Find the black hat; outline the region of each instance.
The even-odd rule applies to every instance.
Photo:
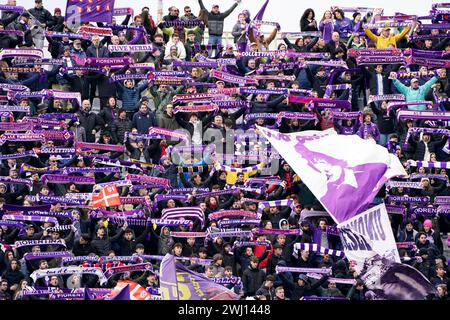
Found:
[[[29,19],[30,18],[30,14],[27,12],[25,12],[20,15]]]
[[[277,243],[278,244],[276,244],[272,247],[275,249],[282,249],[283,247],[283,246]]]
[[[419,256],[426,255],[428,255],[428,249],[424,248],[421,248],[419,251]]]

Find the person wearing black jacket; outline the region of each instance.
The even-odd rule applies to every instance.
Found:
[[[251,102],[251,113],[271,113],[276,112],[275,108],[280,104],[286,99],[286,95],[281,95],[278,97],[270,101],[264,101],[265,97],[263,94],[257,94],[256,97],[255,101]]]
[[[109,128],[110,131],[113,139],[116,143],[123,144],[125,135],[125,132],[131,132],[131,131],[133,127],[132,121],[127,118],[127,114],[125,110],[121,109],[117,112],[117,116],[114,120]]]
[[[18,37],[18,42],[17,46],[20,48],[21,47],[28,47],[28,48],[32,47],[34,43],[31,31],[28,26],[29,21],[30,17],[30,13],[25,12],[20,15],[19,19],[14,25],[14,30],[18,30],[24,32],[24,36],[22,37]]]
[[[347,49],[345,45],[345,44],[340,41],[340,37],[338,32],[333,32],[332,37],[332,38],[328,44],[327,43],[326,48],[327,52],[329,52],[331,56],[331,59],[336,59],[336,51],[338,48],[342,49],[344,53],[344,58],[342,59],[346,60],[347,54]]]
[[[150,225],[147,225],[146,229],[142,233],[140,236],[136,237],[134,231],[130,228],[119,230],[119,234],[123,235],[123,237],[119,237],[116,241],[120,247],[119,254],[123,256],[131,256],[135,252],[136,246],[140,243],[142,244],[145,240],[147,236],[150,231]]]
[[[91,241],[91,237],[87,234],[82,234],[79,240],[75,242],[72,251],[75,256],[88,256],[91,252],[92,254],[93,250],[90,243]]]
[[[389,139],[389,135],[393,134],[395,131],[395,124],[394,120],[395,116],[394,111],[392,110],[388,112],[387,109],[387,101],[383,101],[380,106],[380,110],[377,106],[373,105],[371,109],[372,109],[373,113],[377,116],[377,121],[376,123],[380,132],[380,136],[379,145],[385,146]]]
[[[311,285],[308,280],[308,277],[304,274],[300,274],[297,279],[296,283],[287,280],[285,273],[279,273],[278,275],[283,281],[283,285],[288,289],[292,290],[292,296],[291,300],[298,300],[305,296],[310,296],[315,294],[316,289],[326,282],[329,276],[327,275],[322,276],[320,280],[315,282]]]
[[[36,48],[42,49],[44,45],[44,30],[48,27],[53,27],[54,23],[53,17],[49,11],[43,7],[43,0],[35,0],[35,7],[28,10],[29,14],[30,14],[36,19],[39,24],[37,27],[32,29],[33,42],[35,43]]]
[[[437,153],[438,150],[444,146],[448,139],[448,136],[444,135],[439,141],[431,141],[431,135],[428,133],[423,133],[422,138],[419,142],[416,135],[411,135],[408,142],[413,148],[415,150],[413,160],[423,161],[421,160],[429,161],[430,153]],[[428,155],[428,159],[426,158]]]
[[[86,134],[86,142],[95,142],[95,137],[96,133],[100,131],[103,126],[102,120],[96,113],[90,112],[91,108],[91,103],[87,100],[82,101],[82,109],[77,113],[81,126],[85,128]]]
[[[382,95],[391,93],[391,81],[388,76],[391,69],[387,68],[385,71],[383,65],[376,65],[374,69],[368,68],[363,67],[362,70],[369,82],[368,86],[371,95]],[[382,86],[378,85],[381,84]]]
[[[58,76],[60,76],[66,80],[69,84],[71,88],[71,92],[79,92],[81,95],[81,100],[85,100],[89,99],[88,88],[89,90],[89,84],[90,82],[89,77],[83,74],[83,71],[77,70],[76,70],[74,76],[73,74],[71,75],[67,73],[62,73],[60,72]]]
[[[258,289],[260,288],[264,281],[266,274],[264,271],[258,268],[259,260],[260,258],[253,256],[250,260],[250,264],[244,271],[242,276],[243,290],[246,297],[255,295]]]

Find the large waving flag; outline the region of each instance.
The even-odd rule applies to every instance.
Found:
[[[339,135],[332,131],[308,131],[289,134],[284,134],[261,127],[257,127],[263,136],[267,138],[272,145],[288,163],[330,214],[337,223],[343,222],[364,211],[373,200],[377,193],[387,180],[393,177],[407,175],[399,159],[394,155],[389,153],[386,148],[378,145],[372,140],[365,140],[355,135]]]
[[[215,283],[203,275],[190,270],[180,263],[175,260],[173,255],[167,254],[162,261],[160,269],[160,288],[162,300],[238,300],[239,296],[232,291],[219,284]]]
[[[383,204],[365,210],[372,202],[377,193],[387,180],[393,177],[407,175],[398,158],[388,152],[386,148],[379,146],[372,140],[364,140],[357,136],[338,135],[332,131],[310,131],[288,134],[283,134],[261,127],[257,128],[300,177],[337,223],[346,258],[354,263],[356,270],[367,287],[378,299],[422,299],[428,294],[432,294],[436,291],[426,278],[417,270],[401,263],[386,208]]]

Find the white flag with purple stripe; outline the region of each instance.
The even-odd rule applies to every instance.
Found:
[[[377,193],[387,180],[393,177],[407,175],[397,156],[389,153],[387,149],[376,144],[374,140],[365,140],[357,136],[338,135],[333,131],[309,131],[286,134],[281,133],[261,127],[257,127],[263,136],[267,138],[272,145],[291,166],[337,223],[345,221],[364,211],[373,200]]]

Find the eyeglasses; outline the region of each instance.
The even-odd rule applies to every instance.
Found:
[[[191,13],[191,10],[185,10],[185,13]]]

